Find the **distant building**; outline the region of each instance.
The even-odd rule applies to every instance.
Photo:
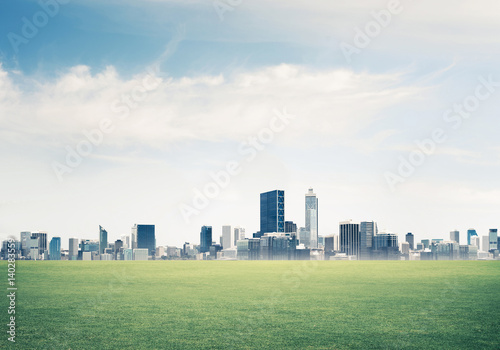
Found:
[[[456,231],[451,231],[450,234],[450,241],[458,243],[460,243],[460,238],[459,231],[455,230]]]
[[[92,252],[88,251],[84,252],[82,252],[82,260],[85,261],[91,261],[92,259]]]
[[[30,231],[24,231],[20,233],[20,237],[21,245],[22,255],[26,257],[29,253],[30,248],[29,247],[30,243],[31,233]]]
[[[409,243],[410,250],[414,250],[415,249],[414,240],[414,235],[411,233],[407,233],[405,238],[407,243]]]
[[[108,234],[106,230],[101,226],[99,224],[99,254],[103,254],[105,249],[108,247]]]
[[[383,232],[374,236],[373,245],[373,250],[372,255],[375,260],[398,260],[400,256],[399,251],[398,239],[398,235],[393,233],[387,232]]]
[[[299,243],[304,245],[306,247],[310,247],[310,231],[309,231],[304,227],[300,227],[298,233],[298,235]]]
[[[49,247],[49,254],[50,260],[61,260],[61,238],[59,237],[53,237],[50,242]]]
[[[200,253],[205,253],[210,251],[210,247],[212,244],[212,226],[202,226],[200,234]]]
[[[401,245],[401,253],[405,256],[406,260],[409,260],[410,248],[410,243],[406,242],[402,242]]]
[[[297,225],[292,221],[285,221],[285,233],[297,233]]]
[[[478,237],[478,235],[475,229],[469,229],[467,232],[467,244],[470,245],[471,245],[471,237]]]
[[[340,222],[339,229],[339,238],[340,252],[350,256],[354,255],[359,257],[360,251],[359,224],[351,221]]]
[[[238,226],[234,228],[233,243],[233,247],[236,247],[237,243],[238,240],[245,239],[245,229]]]
[[[359,226],[359,253],[358,260],[370,260],[371,258],[373,238],[378,232],[377,224],[373,221],[369,222],[361,222]]]
[[[489,235],[486,235],[481,237],[481,251],[485,252],[489,252],[490,248],[490,243],[489,245],[490,239]]]
[[[150,253],[149,249],[145,248],[136,248],[138,249],[133,249],[133,260],[145,260],[147,261],[150,254]]]
[[[115,260],[122,260],[122,258],[120,256],[120,251],[124,250],[123,249],[124,242],[121,240],[116,240],[114,244],[114,250],[113,252]]]
[[[76,238],[70,238],[69,241],[68,260],[77,260],[78,256],[78,239]]]
[[[134,226],[137,236],[137,249],[147,249],[150,256],[154,256],[156,252],[155,226],[155,225],[136,224]]]
[[[309,233],[309,238],[310,248],[318,248],[318,200],[311,187],[305,195],[305,228]]]
[[[280,190],[276,190],[260,194],[260,232],[261,234],[277,232],[285,232],[285,208],[284,191]]]
[[[234,232],[232,232],[232,227],[229,225],[223,225],[222,228],[222,245],[224,249],[229,249],[233,247],[234,236]]]
[[[496,229],[490,229],[489,232],[489,250],[497,250],[498,248],[498,230]]]
[[[128,260],[126,261],[134,260],[134,258],[133,249],[130,248],[124,249],[123,253],[124,257],[123,261],[124,260]]]
[[[31,239],[35,238],[38,239],[38,254],[39,256],[43,256],[44,252],[47,251],[48,246],[47,243],[47,232],[43,231],[36,231],[31,233]]]
[[[424,249],[426,249],[430,248],[430,240],[428,239],[423,239],[422,241],[421,239],[422,246],[423,244]]]

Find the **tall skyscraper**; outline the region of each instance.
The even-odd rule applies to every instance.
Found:
[[[285,208],[284,191],[280,190],[276,190],[260,194],[260,234],[279,232],[285,232]]]
[[[154,225],[137,224],[133,226],[136,227],[137,237],[137,249],[148,249],[148,253],[150,256],[154,256],[156,252],[155,226]]]
[[[200,253],[205,253],[210,251],[210,247],[212,244],[212,226],[202,226],[200,234]]]
[[[339,229],[339,238],[340,252],[349,255],[354,255],[359,257],[360,251],[359,224],[351,221],[346,221],[344,222],[340,222]]]
[[[131,231],[130,244],[129,248],[136,249],[137,247],[137,225],[134,225]]]
[[[467,244],[470,245],[471,245],[471,237],[475,237],[474,236],[478,237],[478,235],[475,229],[469,229],[467,232]]]
[[[223,225],[222,228],[222,243],[223,249],[228,249],[232,247],[233,247],[234,235],[232,231],[232,227],[229,225]]]
[[[20,233],[20,239],[22,252],[23,256],[27,256],[29,252],[29,248],[31,235],[31,232],[27,231],[24,231]]]
[[[318,200],[315,193],[311,187],[305,195],[305,228],[309,233],[310,244],[310,248],[318,248]]]
[[[370,260],[371,258],[372,246],[373,238],[378,232],[377,224],[373,221],[369,222],[361,222],[359,228],[359,253],[358,260]]]
[[[99,254],[104,254],[104,250],[107,248],[108,244],[108,236],[107,232],[103,227],[99,225]]]
[[[68,260],[77,260],[78,256],[78,238],[70,238],[69,241],[69,247],[68,256]]]
[[[245,229],[240,227],[235,227],[234,230],[234,234],[233,247],[236,247],[237,245],[237,241],[243,239],[245,239]]]
[[[496,229],[490,229],[489,232],[489,249],[492,250],[497,250],[498,248],[498,230]]]
[[[53,237],[50,242],[49,247],[49,254],[50,260],[61,260],[61,238],[59,237]]]
[[[414,250],[414,235],[411,233],[407,233],[406,238],[406,242],[409,243],[410,249],[410,250]]]
[[[48,248],[47,241],[47,232],[41,231],[31,232],[31,239],[36,238],[38,239],[38,247],[39,251],[38,253],[39,255],[43,255],[46,250],[47,252],[47,246]]]
[[[485,235],[481,237],[481,251],[486,252],[488,252],[490,248],[489,247],[489,235]]]
[[[450,232],[450,241],[458,243],[460,243],[459,240],[459,231],[455,230]]]

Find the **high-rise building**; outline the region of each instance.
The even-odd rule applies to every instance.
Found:
[[[49,247],[49,254],[50,260],[61,260],[61,238],[59,237],[53,237],[50,242]]]
[[[459,231],[455,230],[450,232],[450,241],[458,243],[460,243],[459,240]]]
[[[271,233],[275,233],[285,232],[285,210],[284,191],[280,190],[276,190],[260,194],[260,234]]]
[[[76,238],[70,238],[69,241],[68,260],[77,260],[78,256],[78,239]]]
[[[351,221],[346,221],[344,222],[340,222],[339,229],[339,238],[340,252],[347,255],[351,255],[359,256],[360,252],[359,224]]]
[[[399,259],[399,252],[398,235],[393,233],[387,232],[382,232],[382,233],[375,235],[373,241],[373,258],[377,260],[385,260],[383,259],[394,260]]]
[[[30,239],[29,254],[30,259],[35,260],[39,260],[40,258],[40,250],[39,245],[40,247],[40,240],[38,236],[32,235]]]
[[[407,233],[406,236],[406,242],[409,243],[410,249],[410,250],[414,250],[414,235],[411,233]]]
[[[200,253],[205,253],[210,251],[210,247],[212,244],[212,226],[202,226],[200,234]]]
[[[481,251],[486,252],[488,252],[490,248],[489,245],[489,235],[486,235],[481,237]]]
[[[305,228],[309,233],[310,244],[310,248],[318,248],[318,200],[315,193],[311,187],[305,195]]]
[[[478,237],[478,235],[475,229],[469,229],[467,232],[467,244],[470,245],[471,245],[471,237],[475,237],[474,236]]]
[[[497,250],[498,248],[498,230],[496,229],[490,229],[489,232],[489,250]]]
[[[123,243],[123,248],[125,249],[130,248],[130,236],[128,235],[123,235],[122,234],[121,239]]]
[[[38,247],[39,251],[38,253],[39,255],[43,255],[46,250],[47,252],[47,246],[48,248],[47,241],[47,232],[41,231],[31,232],[31,239],[36,238],[38,239]]]
[[[297,233],[297,225],[292,221],[285,221],[285,233]]]
[[[114,244],[114,254],[115,260],[121,260],[120,257],[120,251],[123,250],[123,241],[121,240],[116,240]]]
[[[137,249],[148,249],[149,255],[154,256],[156,252],[155,226],[156,225],[134,224],[135,231],[137,235]]]
[[[137,225],[134,225],[131,230],[130,244],[129,248],[134,249],[138,248],[137,247]]]
[[[300,227],[298,231],[298,235],[299,243],[304,245],[305,247],[309,247],[310,245],[310,231],[306,230],[306,228],[304,227]]]
[[[22,254],[23,256],[27,256],[29,252],[29,248],[31,235],[31,232],[27,231],[24,231],[20,233],[20,237]]]
[[[470,242],[469,246],[470,245],[477,247],[478,251],[480,248],[480,237],[476,235],[477,236],[471,236],[470,238]]]
[[[422,240],[421,241],[421,242],[423,246],[424,249],[426,249],[430,248],[430,240],[428,239],[424,239]]]
[[[377,224],[373,221],[369,222],[361,222],[359,228],[359,253],[358,260],[370,260],[371,258],[372,246],[373,238],[378,232]]]
[[[237,241],[243,239],[245,239],[245,229],[238,226],[234,228],[234,232],[233,247],[236,247],[237,245]]]
[[[233,245],[234,239],[234,234],[232,231],[232,227],[229,225],[223,225],[222,228],[222,245],[223,249],[229,249],[234,246]]]
[[[99,254],[104,254],[104,249],[106,249],[108,245],[108,234],[106,230],[103,227],[99,225]]]

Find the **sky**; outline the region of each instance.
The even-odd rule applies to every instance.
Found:
[[[133,224],[155,224],[157,245],[198,244],[201,225],[212,225],[214,241],[218,241],[222,225],[243,226],[248,237],[259,230],[259,193],[277,189],[285,190],[285,218],[301,227],[305,225],[304,194],[312,187],[319,198],[319,235],[338,234],[339,221],[377,221],[379,230],[398,233],[401,241],[407,232],[414,232],[417,241],[427,238],[449,238],[449,232],[458,229],[464,243],[467,229],[475,228],[480,236],[500,226],[500,143],[498,138],[500,101],[500,26],[498,1],[445,0],[441,1],[380,0],[343,1],[183,0],[43,1],[9,0],[0,3],[0,240],[25,231],[48,231],[49,237],[60,236],[65,249],[70,237],[98,239],[100,224],[108,231],[109,241],[130,233]]]

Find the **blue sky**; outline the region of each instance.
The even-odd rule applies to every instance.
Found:
[[[489,228],[498,227],[500,148],[498,139],[500,86],[481,102],[457,128],[443,114],[474,95],[483,80],[500,82],[497,2],[487,0],[480,7],[473,1],[414,2],[400,1],[397,13],[348,61],[340,44],[354,45],[358,29],[365,33],[376,14],[387,13],[390,2],[373,0],[355,2],[243,1],[220,18],[211,1],[70,1],[60,6],[32,38],[22,37],[23,17],[32,23],[43,9],[37,1],[3,1],[0,13],[0,147],[4,168],[0,188],[2,192],[0,233],[5,236],[25,230],[47,230],[50,236],[61,236],[66,247],[68,237],[97,238],[99,224],[105,227],[113,240],[129,232],[133,223],[156,223],[158,244],[179,245],[186,241],[198,243],[200,225],[213,225],[216,238],[223,224],[246,227],[247,236],[258,230],[258,193],[277,188],[286,190],[287,219],[304,226],[304,193],[312,186],[320,199],[320,235],[337,234],[339,220],[376,220],[381,228],[403,235],[411,230],[418,238],[447,238],[449,230],[460,229],[463,238],[471,226],[484,235]],[[211,182],[210,173],[225,169],[229,161],[238,161],[242,168],[209,204],[186,221],[180,208],[192,205],[194,193]],[[447,135],[412,173],[394,188],[387,182],[387,173],[398,175],[398,166],[416,149],[416,141],[426,140],[439,128]],[[85,133],[98,128],[105,119],[113,128],[61,181],[53,164],[66,165],[68,150],[87,140]],[[249,163],[241,152],[242,144],[263,132],[277,115],[275,110],[295,116]],[[11,42],[14,34],[24,39],[16,51]],[[139,98],[127,105],[122,98],[135,92]],[[145,80],[152,85],[143,94]],[[127,118],[119,116],[126,108]]]

